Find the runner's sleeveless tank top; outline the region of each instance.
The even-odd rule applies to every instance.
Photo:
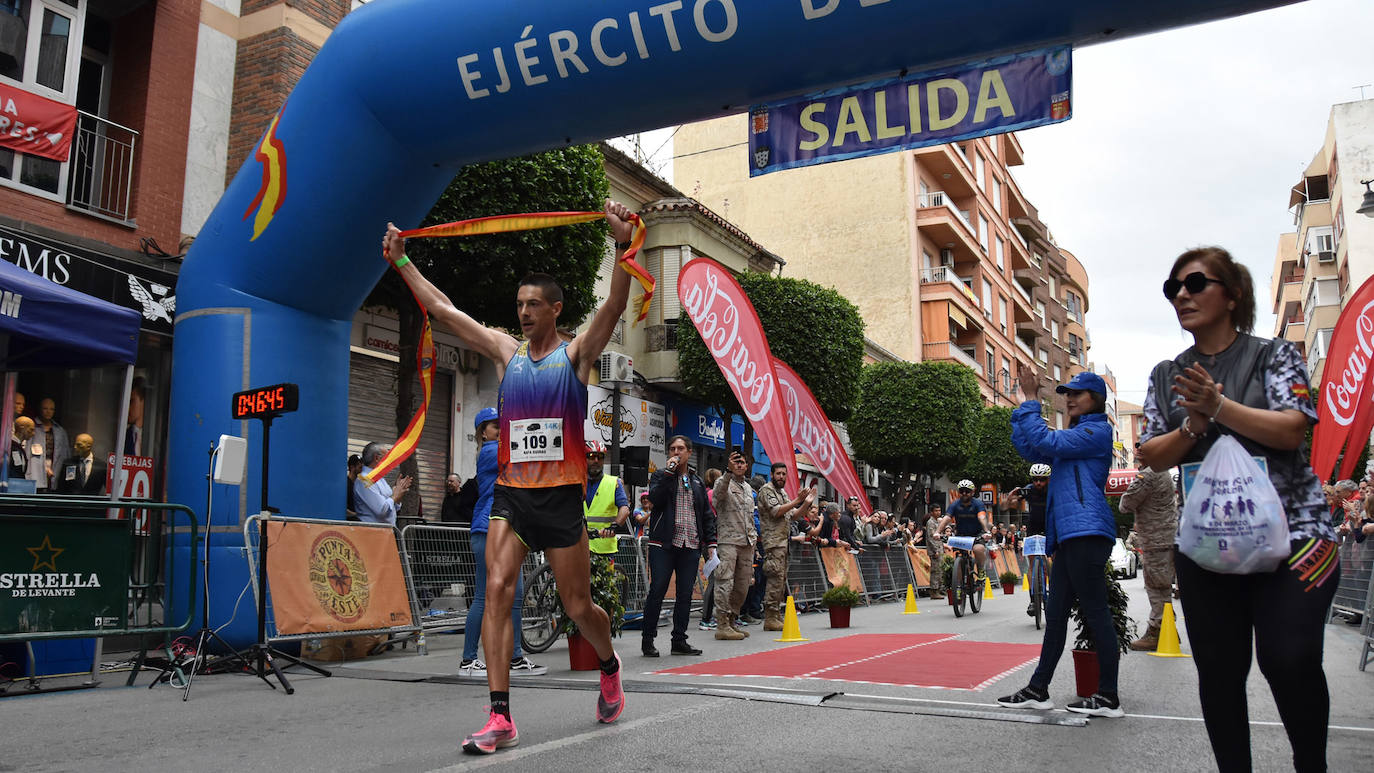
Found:
[[[586,485],[586,466],[584,425],[587,409],[587,387],[578,378],[567,352],[568,343],[563,342],[554,351],[537,361],[529,356],[529,342],[522,342],[509,362],[500,387],[498,402],[500,433],[498,484],[519,488],[544,488],[569,484]]]

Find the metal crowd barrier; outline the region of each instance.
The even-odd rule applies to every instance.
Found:
[[[1363,616],[1362,625],[1363,644],[1359,664],[1360,671],[1364,671],[1370,662],[1374,662],[1374,608],[1374,539],[1367,539],[1362,543],[1357,542],[1351,537],[1344,539],[1340,549],[1341,573],[1332,606],[1335,610],[1350,614],[1359,614]]]
[[[863,595],[868,602],[895,598],[904,593],[908,584],[915,585],[915,577],[904,546],[896,545],[879,546],[867,545],[856,558],[864,586]]]
[[[148,501],[50,495],[6,495],[0,498],[0,547],[16,550],[19,561],[8,573],[27,575],[30,587],[7,587],[0,602],[0,643],[24,642],[29,650],[29,681],[37,682],[31,641],[94,637],[94,654],[89,685],[98,682],[103,636],[167,634],[186,631],[193,615],[188,607],[182,620],[170,622],[165,604],[168,589],[184,584],[186,598],[196,598],[197,562],[164,561],[174,532],[188,532],[191,544],[196,544],[200,534],[197,515],[184,505]],[[11,577],[9,584],[19,586],[20,581]],[[53,599],[46,603],[26,599]]]
[[[787,580],[789,593],[797,604],[809,605],[818,603],[829,587],[824,567],[817,547],[809,543],[790,542]]]
[[[621,588],[621,600],[625,610],[626,619],[641,617],[649,589],[649,581],[647,555],[648,543],[647,537],[636,538],[628,535],[617,535],[617,552],[614,558],[615,566],[627,577]]]
[[[411,609],[411,621],[407,624],[371,629],[282,634],[278,629],[273,608],[269,577],[267,599],[259,598],[258,572],[261,523],[265,518],[261,513],[246,518],[244,525],[244,543],[247,548],[251,584],[256,603],[266,605],[266,643],[293,642],[365,636],[407,637],[424,633],[422,626],[417,622],[420,618],[413,579],[400,547],[401,534],[393,525],[375,523],[289,517],[274,515],[270,516],[270,521],[324,525],[343,530],[372,529],[388,529],[397,542],[398,553]],[[420,654],[427,654],[422,637],[419,646]]]

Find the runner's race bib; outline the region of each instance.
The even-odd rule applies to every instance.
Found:
[[[558,418],[542,418],[511,422],[510,427],[510,463],[517,463],[545,461],[561,461],[563,457],[563,420]]]

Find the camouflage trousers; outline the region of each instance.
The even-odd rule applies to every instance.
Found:
[[[766,549],[763,566],[763,572],[766,579],[764,594],[764,606],[765,614],[775,614],[779,612],[788,594],[787,576],[788,554],[788,548],[785,543],[782,547],[771,547]]]
[[[1172,602],[1172,589],[1174,578],[1174,550],[1171,545],[1168,549],[1142,550],[1141,555],[1144,574],[1144,582],[1150,604],[1149,627],[1158,628],[1161,624],[1164,606]]]
[[[941,562],[943,555],[943,547],[939,550],[927,549],[927,554],[930,559],[930,593],[943,592],[943,578],[941,570]]]

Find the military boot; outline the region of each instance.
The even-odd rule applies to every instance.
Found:
[[[1153,652],[1158,648],[1160,632],[1160,627],[1151,625],[1144,634],[1138,639],[1129,643],[1130,650],[1141,651]]]
[[[731,623],[731,616],[727,614],[722,614],[717,616],[717,625],[714,637],[718,640],[743,640],[748,635],[733,627]]]
[[[784,623],[782,615],[776,611],[770,611],[765,613],[765,619],[763,629],[765,631],[780,631],[784,630]]]

